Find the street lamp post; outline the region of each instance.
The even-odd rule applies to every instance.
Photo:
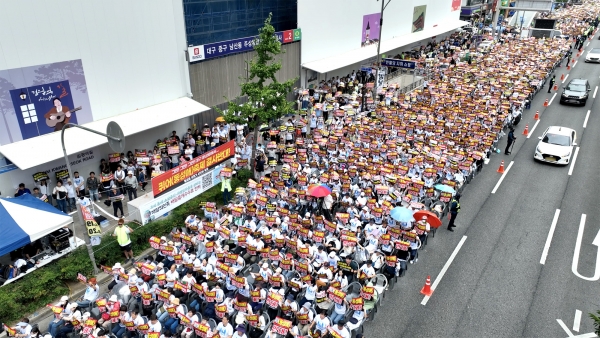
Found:
[[[121,153],[125,147],[125,139],[121,129],[117,123],[111,121],[107,127],[107,133],[104,133],[75,124],[71,123],[68,123],[63,126],[61,132],[61,143],[67,168],[71,182],[75,182],[66,150],[64,139],[65,131],[69,127],[75,127],[100,135],[107,137],[109,144],[113,150],[113,151]],[[95,262],[94,254],[90,240],[89,233],[83,236],[84,240],[86,244],[89,256],[94,269],[95,276],[99,272]],[[77,206],[77,212],[81,223],[85,226],[85,224],[80,206]],[[73,227],[73,235],[76,244],[75,226]]]
[[[392,0],[388,0],[386,4],[384,0],[380,0],[382,1],[381,6],[380,17],[379,32],[379,36],[377,48],[376,76],[375,77],[375,92],[376,90],[375,96],[377,97],[378,84],[380,68],[381,58],[380,50],[381,44],[383,24],[383,19],[384,11],[387,6],[391,1]]]

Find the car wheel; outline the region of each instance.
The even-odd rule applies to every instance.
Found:
[[[584,100],[583,102],[582,100],[582,105],[585,106],[587,101],[588,100]]]

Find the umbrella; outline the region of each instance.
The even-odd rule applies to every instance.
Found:
[[[223,116],[218,116],[220,117],[217,117],[215,121],[218,122],[225,122],[225,120]]]
[[[320,185],[312,184],[314,185],[309,185],[307,190],[307,194],[314,197],[324,197],[331,194],[332,193],[331,188],[324,184],[318,184]]]
[[[426,210],[420,210],[415,212],[413,216],[417,221],[422,219],[423,217],[427,217],[427,221],[430,225],[430,226],[434,228],[439,228],[437,227],[441,226],[442,222],[439,218],[434,212]]]
[[[402,207],[394,207],[390,212],[390,216],[395,220],[399,222],[412,222],[414,221],[413,214],[412,210]]]
[[[455,190],[451,187],[447,185],[442,184],[438,184],[434,186],[434,188],[441,191],[442,192],[446,192],[454,194],[455,192]]]

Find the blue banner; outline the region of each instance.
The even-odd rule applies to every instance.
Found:
[[[408,61],[397,59],[388,58],[384,58],[383,60],[382,58],[382,65],[384,66],[400,68],[415,69],[416,65],[416,62],[412,61]]]
[[[11,90],[10,95],[15,109],[18,122],[23,139],[27,139],[54,132],[61,129],[62,125],[68,123],[77,123],[77,113],[70,113],[68,117],[62,112],[67,112],[75,107],[74,106],[69,80],[50,83]],[[57,107],[60,107],[60,111],[57,111]]]

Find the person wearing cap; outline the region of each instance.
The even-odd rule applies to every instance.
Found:
[[[126,176],[124,180],[125,188],[127,191],[128,197],[130,202],[132,199],[132,194],[134,197],[133,199],[137,198],[137,190],[138,184],[139,184],[136,176],[135,176],[133,171],[128,171]]]
[[[126,258],[126,261],[130,259],[132,264],[136,262],[132,251],[131,244],[130,234],[133,233],[133,229],[128,226],[123,223],[125,223],[124,219],[119,219],[118,224],[114,231],[112,235],[113,237],[117,237],[117,241]]]
[[[165,328],[171,330],[171,332],[177,332],[177,328],[179,325],[179,319],[178,317],[172,318],[174,317],[169,317],[164,323]],[[185,313],[182,305],[180,305],[180,299],[178,298],[174,298],[171,302],[172,305],[176,306],[176,313]]]
[[[30,338],[30,334],[32,330],[32,326],[29,323],[29,319],[25,317],[26,318],[22,318],[20,322],[16,325],[15,329],[17,332],[14,337],[19,338]]]
[[[123,268],[120,263],[116,262],[112,268],[113,280],[108,284],[107,288],[110,292],[114,287],[119,282],[120,274],[125,272]]]
[[[86,285],[87,285],[85,293],[81,300],[77,302],[77,306],[81,308],[86,308],[97,299],[99,292],[100,289],[98,285],[97,286],[97,281],[95,277],[93,277],[88,279]]]
[[[414,229],[418,236],[421,242],[422,243],[426,243],[427,236],[429,231],[430,231],[430,225],[427,219],[427,216],[423,216],[421,220],[418,221],[415,225]]]
[[[56,336],[58,328],[65,323],[63,317],[70,315],[72,313],[71,308],[67,305],[69,305],[69,296],[62,296],[59,302],[55,306],[63,308],[63,311],[49,323],[48,331],[52,337]]]

